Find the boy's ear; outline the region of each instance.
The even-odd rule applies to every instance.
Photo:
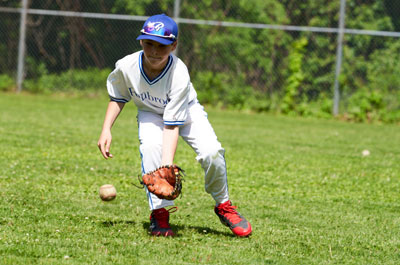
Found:
[[[140,46],[142,46],[143,48],[142,40],[139,40],[140,44]]]
[[[172,51],[174,51],[175,50],[177,46],[178,40],[177,40],[171,44],[172,46]]]

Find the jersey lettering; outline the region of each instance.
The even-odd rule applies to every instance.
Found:
[[[165,107],[169,101],[168,99],[164,99],[152,96],[148,91],[140,94],[136,93],[135,91],[130,88],[129,87],[129,91],[133,97],[133,95],[135,96],[141,100],[142,102],[147,101],[149,101],[161,104]],[[133,91],[133,94],[132,93]]]

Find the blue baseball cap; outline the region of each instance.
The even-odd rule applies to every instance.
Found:
[[[137,36],[137,40],[147,39],[155,41],[165,45],[169,45],[176,41],[178,34],[178,27],[175,21],[171,18],[164,14],[158,14],[160,15],[155,15],[148,18],[145,22],[141,31],[141,35]]]

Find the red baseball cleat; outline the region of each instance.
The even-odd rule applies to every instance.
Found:
[[[251,234],[252,230],[250,223],[236,211],[237,207],[232,205],[231,201],[229,200],[228,202],[222,203],[215,207],[215,212],[219,218],[222,224],[223,224],[229,227],[234,234],[240,237],[243,237],[248,236]]]
[[[153,210],[150,216],[150,231],[152,235],[159,236],[163,236],[167,237],[170,236],[174,236],[174,233],[171,228],[169,224],[169,213],[175,212],[178,208],[174,207],[167,210],[164,208]]]

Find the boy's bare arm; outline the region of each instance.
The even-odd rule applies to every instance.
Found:
[[[108,105],[108,106],[103,124],[103,126],[101,134],[97,144],[100,151],[105,159],[111,158],[114,156],[110,153],[110,149],[112,138],[111,129],[120,112],[121,112],[125,104],[125,103],[116,102],[114,101],[110,101]]]
[[[172,165],[174,160],[175,152],[176,152],[179,134],[179,127],[177,126],[170,125],[166,125],[164,127],[163,134],[163,138],[162,159],[162,165]]]

